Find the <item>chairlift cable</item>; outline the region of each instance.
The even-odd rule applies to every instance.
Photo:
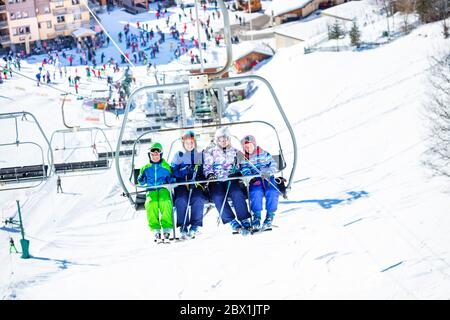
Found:
[[[198,0],[195,0],[195,8],[196,18],[197,30],[197,34],[198,40],[197,38],[198,43],[198,47],[199,51],[201,68],[200,71],[203,75],[204,71],[204,67],[202,55],[202,51],[200,45],[200,20],[198,10]]]
[[[78,94],[74,94],[70,92],[64,90],[52,85],[46,83],[42,83],[42,85],[44,85],[50,88],[58,91],[63,93],[67,95],[71,95],[77,97],[88,98]],[[36,82],[36,80],[29,76],[25,75],[22,73],[15,70],[10,69],[10,71],[18,75],[28,79],[34,82]]]

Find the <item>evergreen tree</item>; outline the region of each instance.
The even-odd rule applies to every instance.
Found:
[[[339,38],[345,35],[345,33],[340,24],[338,20],[336,19],[334,24],[330,26],[328,26],[328,38],[331,40],[336,40],[336,47],[337,51],[339,51],[338,42]]]
[[[336,19],[332,26],[328,26],[328,36],[330,40],[334,40],[333,39],[337,40],[342,36],[345,34],[338,20]]]
[[[356,21],[353,21],[353,24],[349,34],[350,35],[351,43],[352,46],[356,46],[358,49],[361,43],[360,37],[361,39],[361,34],[357,24]]]

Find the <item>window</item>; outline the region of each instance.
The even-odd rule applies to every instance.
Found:
[[[27,18],[29,16],[28,13],[29,12],[22,12],[22,16],[23,18]]]
[[[44,7],[44,13],[50,13],[50,11],[49,7]]]
[[[65,16],[57,16],[57,21],[58,23],[62,23],[65,22]]]
[[[11,12],[10,15],[10,19],[13,20],[15,19],[15,14]]]
[[[42,23],[38,22],[38,28],[41,29],[41,24]]]
[[[74,13],[74,21],[79,20],[81,20],[81,14],[77,13]]]
[[[22,17],[21,14],[21,12],[16,12],[16,18],[19,19]]]
[[[78,5],[80,2],[80,0],[72,0],[72,4],[74,5]]]
[[[9,5],[10,4],[14,3],[14,0],[8,0]]]
[[[48,29],[52,28],[52,22],[51,21],[47,21],[47,27]]]
[[[56,8],[63,7],[63,1],[59,1],[55,3],[55,6]]]

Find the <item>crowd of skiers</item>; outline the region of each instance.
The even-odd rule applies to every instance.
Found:
[[[153,186],[147,189],[145,206],[149,227],[155,234],[156,239],[168,239],[173,228],[172,210],[174,205],[176,209],[176,226],[180,228],[181,238],[193,238],[203,224],[203,217],[204,207],[209,199],[214,203],[223,224],[229,224],[233,232],[246,235],[253,231],[270,229],[277,209],[280,191],[277,186],[274,176],[278,169],[277,163],[270,154],[258,145],[254,136],[248,135],[241,140],[242,151],[231,145],[231,136],[228,128],[224,127],[217,130],[215,134],[215,146],[205,150],[198,150],[196,136],[193,131],[186,131],[181,138],[183,150],[176,153],[170,165],[163,157],[163,149],[161,144],[157,142],[152,143],[148,151],[149,163],[141,168],[138,178],[138,183],[142,186]],[[243,176],[253,176],[249,182],[248,195],[250,210],[247,204],[245,190],[239,178]],[[172,183],[183,183],[174,188],[173,203],[169,189],[163,186],[159,188],[157,186]],[[265,218],[261,225],[264,197],[266,211]],[[234,211],[226,199],[231,198]]]

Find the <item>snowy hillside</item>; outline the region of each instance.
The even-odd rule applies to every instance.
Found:
[[[273,231],[246,237],[231,234],[229,226],[217,225],[217,213],[215,209],[206,214],[202,231],[196,239],[168,245],[155,245],[144,212],[136,212],[121,194],[114,169],[94,175],[63,177],[63,194],[56,194],[56,177],[34,190],[0,192],[1,220],[16,215],[16,200],[20,200],[26,238],[30,240],[31,259],[20,259],[20,254],[8,254],[8,240],[11,235],[19,248],[20,233],[8,227],[0,228],[0,298],[5,299],[450,299],[450,200],[447,181],[431,177],[420,162],[427,143],[422,105],[428,90],[426,73],[430,65],[430,57],[450,46],[449,40],[443,40],[439,23],[420,27],[407,36],[375,49],[357,52],[323,52],[304,55],[301,46],[282,49],[256,72],[271,82],[294,128],[299,150],[297,172],[288,200],[281,199]],[[63,128],[59,93],[44,87],[36,87],[33,82],[15,77],[0,86],[1,113],[25,110],[35,114],[49,137],[54,130]],[[239,120],[264,120],[282,129],[281,118],[268,102],[268,93],[257,89]],[[73,97],[67,107],[74,121],[85,121],[86,115],[78,113],[80,104]],[[256,137],[262,146],[274,139],[267,132],[257,132]],[[2,142],[15,137],[8,126],[1,125]],[[25,64],[22,71],[32,76],[36,65]],[[288,130],[280,129],[281,140],[289,146]],[[32,135],[25,123],[19,126]],[[136,71],[145,74],[143,65]],[[1,160],[9,158],[2,151]]]

